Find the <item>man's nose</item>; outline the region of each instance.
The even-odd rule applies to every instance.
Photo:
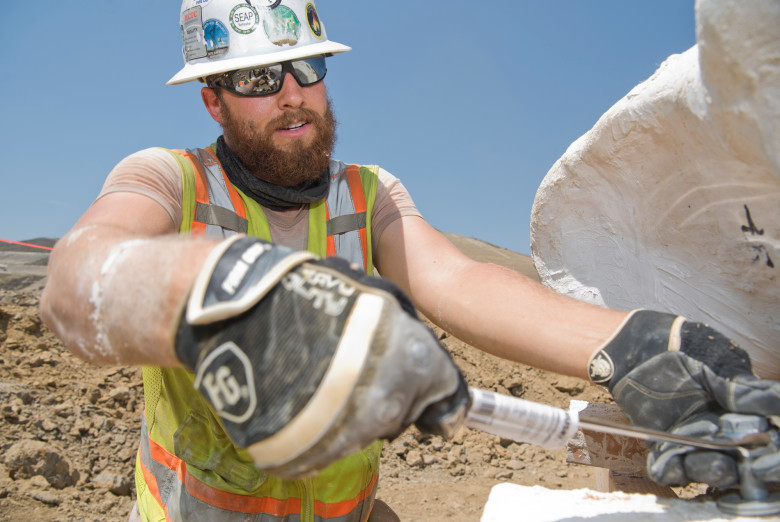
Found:
[[[279,92],[279,102],[281,107],[290,107],[297,108],[302,106],[305,101],[305,95],[302,87],[298,83],[292,73],[286,71],[282,87]]]

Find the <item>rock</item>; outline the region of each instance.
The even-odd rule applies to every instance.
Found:
[[[50,432],[58,429],[58,426],[48,418],[44,418],[44,419],[40,421],[40,428],[44,430],[45,431]]]
[[[513,471],[509,470],[502,470],[497,473],[494,478],[497,480],[508,480],[512,478],[514,474]]]
[[[585,382],[580,379],[562,376],[554,385],[557,390],[571,396],[578,396],[585,390]]]
[[[90,403],[94,405],[95,404],[101,399],[101,391],[97,388],[92,388],[89,393],[88,395],[88,399]]]
[[[130,392],[129,388],[125,386],[122,386],[111,390],[109,394],[109,398],[122,406],[126,405],[127,402],[130,396]]]
[[[116,495],[121,496],[129,496],[131,491],[131,482],[128,477],[108,470],[103,470],[93,481],[95,485],[101,488],[107,489]]]
[[[58,506],[62,502],[60,498],[53,492],[48,490],[42,490],[32,489],[27,492],[27,495],[37,500],[46,504],[54,506]]]
[[[411,450],[407,453],[406,458],[406,463],[411,467],[422,467],[423,461],[422,455],[420,451],[415,449],[416,450]]]
[[[505,465],[506,468],[513,470],[521,470],[525,468],[525,464],[521,461],[516,459],[513,459],[508,461]]]
[[[466,470],[464,466],[461,465],[454,468],[449,471],[450,475],[454,477],[460,476],[464,476],[466,474]]]
[[[52,487],[60,489],[77,484],[79,473],[70,471],[72,467],[68,458],[61,454],[59,450],[45,442],[34,440],[23,440],[15,443],[6,452],[4,462],[9,474],[14,480],[32,477],[38,475],[43,476]]]

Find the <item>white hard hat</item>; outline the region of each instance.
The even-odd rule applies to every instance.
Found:
[[[228,71],[310,57],[334,54],[349,51],[350,47],[335,42],[329,41],[313,0],[183,0],[181,10],[180,23],[183,46],[184,67],[168,81],[168,85],[185,83]]]

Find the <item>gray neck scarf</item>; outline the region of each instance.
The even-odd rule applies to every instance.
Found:
[[[220,136],[217,140],[216,154],[230,182],[261,205],[272,210],[286,210],[322,200],[327,194],[329,185],[328,181],[329,173],[327,168],[317,180],[292,187],[284,187],[261,180],[248,171],[241,161],[225,144],[223,136]]]

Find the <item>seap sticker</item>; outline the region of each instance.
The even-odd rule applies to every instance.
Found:
[[[227,28],[221,21],[214,19],[209,19],[204,22],[203,27],[206,45],[207,57],[212,58],[227,53],[229,46],[229,37]]]
[[[269,12],[268,16],[264,17],[263,24],[266,33],[270,41],[276,45],[280,46],[287,45],[296,45],[300,36],[300,23],[294,12],[286,6],[280,6]]]
[[[311,31],[316,38],[321,39],[322,37],[322,28],[316,8],[311,2],[306,5],[306,15],[308,24]]]
[[[253,32],[256,28],[259,22],[259,18],[257,10],[249,4],[237,4],[231,11],[230,16],[230,22],[233,29],[240,34],[248,34]]]

